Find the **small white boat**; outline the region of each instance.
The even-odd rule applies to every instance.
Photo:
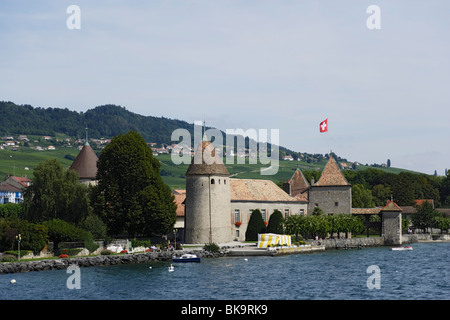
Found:
[[[184,254],[180,257],[173,257],[172,260],[174,262],[201,262],[201,258],[194,254]]]
[[[168,269],[169,272],[173,272],[174,270],[174,268],[171,264]]]
[[[391,250],[394,251],[408,251],[413,250],[412,246],[406,246],[404,247],[392,247]]]

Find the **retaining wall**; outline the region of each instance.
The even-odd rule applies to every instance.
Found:
[[[111,265],[138,263],[142,263],[156,261],[170,261],[174,255],[180,255],[181,253],[174,251],[166,251],[162,252],[151,252],[132,254],[110,255],[101,255],[90,257],[79,257],[56,259],[39,260],[31,261],[10,262],[0,263],[0,273],[12,273],[65,269],[71,265],[76,265],[80,267],[85,267]],[[183,251],[182,254],[187,253],[194,253],[203,258],[219,256],[225,255],[223,252],[215,254],[205,251]]]

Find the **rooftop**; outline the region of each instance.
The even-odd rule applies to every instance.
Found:
[[[230,179],[230,184],[231,200],[238,201],[272,201],[276,202],[291,201],[306,201],[305,197],[291,197],[283,190],[273,182],[269,180],[251,179]]]
[[[323,171],[322,172],[321,176],[318,181],[313,186],[350,186],[350,185],[341,172],[338,165],[333,157],[331,156]]]
[[[97,164],[98,158],[94,151],[89,144],[85,144],[75,160],[69,168],[76,171],[81,179],[95,179],[97,172]]]

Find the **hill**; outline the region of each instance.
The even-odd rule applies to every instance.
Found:
[[[39,163],[49,158],[58,158],[64,166],[69,167],[78,153],[77,145],[84,143],[81,139],[85,137],[85,127],[89,127],[89,138],[111,138],[121,133],[125,133],[131,130],[139,132],[147,142],[152,142],[158,145],[165,144],[171,144],[171,133],[179,127],[188,130],[193,138],[194,125],[183,121],[161,117],[143,116],[129,111],[124,107],[113,105],[98,106],[85,112],[79,112],[57,108],[36,108],[29,105],[18,105],[12,102],[2,102],[0,104],[0,144],[7,142],[9,136],[13,137],[16,144],[0,152],[0,178],[6,174],[25,175],[31,177],[33,168]],[[321,171],[327,161],[328,155],[295,152],[280,146],[280,159],[287,155],[292,156],[293,161],[285,160],[280,160],[280,166],[278,173],[273,176],[260,176],[259,169],[266,166],[259,164],[253,165],[236,163],[228,166],[230,172],[234,177],[243,178],[266,178],[277,182],[289,179],[296,169]],[[161,175],[170,186],[180,188],[184,186],[184,174],[188,166],[182,165],[175,166],[168,155],[159,155],[162,166]],[[405,170],[393,168],[380,168],[389,172],[397,173]],[[351,167],[352,163],[337,156],[338,161]],[[368,167],[358,165],[355,170],[363,170]],[[100,152],[102,146],[98,145],[96,151]],[[47,149],[51,146],[56,146],[53,151]],[[21,135],[27,139],[19,140]],[[42,136],[49,136],[48,140]],[[250,145],[246,139],[246,146]]]

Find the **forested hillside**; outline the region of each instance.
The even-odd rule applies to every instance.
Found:
[[[89,127],[89,136],[98,138],[102,137],[109,138],[113,137],[121,133],[126,133],[131,130],[139,132],[147,142],[166,143],[171,141],[171,133],[178,128],[184,128],[192,131],[193,125],[184,121],[148,116],[144,116],[133,113],[120,106],[112,105],[99,106],[84,112],[71,111],[67,109],[53,108],[35,108],[29,105],[18,105],[11,102],[0,102],[0,135],[16,134],[47,135],[53,136],[56,133],[62,133],[72,137],[84,137],[85,133],[85,127]]]

